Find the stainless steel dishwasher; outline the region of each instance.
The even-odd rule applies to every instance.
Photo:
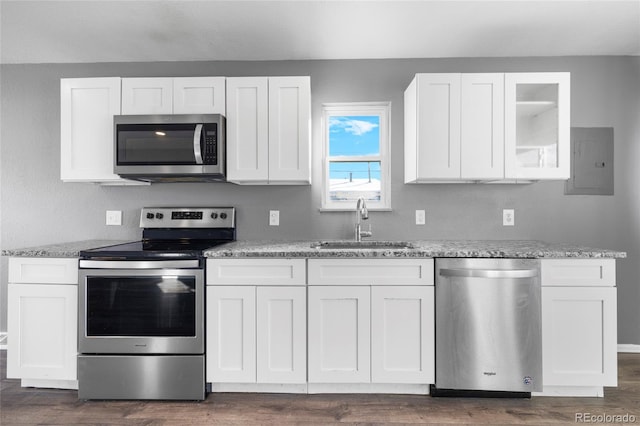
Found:
[[[436,382],[431,392],[433,396],[454,396],[475,395],[480,392],[485,396],[501,396],[528,397],[532,391],[542,391],[542,368],[541,319],[539,261],[532,259],[463,259],[447,258],[436,260]]]

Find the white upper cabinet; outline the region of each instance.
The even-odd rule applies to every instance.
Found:
[[[310,101],[310,77],[269,77],[269,183],[292,183],[309,184],[311,180],[310,171],[310,127],[311,114]]]
[[[504,162],[503,119],[504,115],[503,74],[463,74],[452,73],[448,74],[418,74],[405,92],[405,183],[437,181],[481,180],[495,180],[504,178]]]
[[[405,92],[405,183],[444,179],[455,179],[460,178],[460,74],[417,74]]]
[[[462,74],[461,79],[461,178],[471,180],[496,180],[504,178],[504,74],[490,73],[492,74]]]
[[[227,177],[229,181],[241,184],[310,184],[310,77],[236,77],[227,79]]]
[[[568,179],[570,175],[570,73],[511,73],[505,75],[505,173],[507,179]]]
[[[92,182],[106,184],[141,184],[123,179],[114,173],[114,149],[113,116],[121,113],[120,104],[121,80],[118,76],[107,78],[83,78],[61,79],[61,179],[66,182]]]
[[[226,96],[225,77],[185,77],[185,78],[173,78],[173,114],[226,114]]]
[[[148,114],[225,114],[225,77],[185,77],[183,78],[122,78],[122,115]]]
[[[122,78],[122,115],[148,114],[172,114],[173,110],[173,78]]]
[[[417,74],[405,92],[405,183],[489,181],[527,181],[545,179],[567,179],[569,175],[569,109],[569,73],[497,73],[465,74],[451,73],[447,74]]]
[[[227,78],[227,180],[234,182],[267,182],[269,174],[268,106],[268,81],[266,77],[238,77],[240,78]]]

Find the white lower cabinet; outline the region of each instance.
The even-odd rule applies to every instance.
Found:
[[[370,288],[351,286],[309,287],[309,367],[309,383],[369,383],[371,379],[370,366],[370,333]]]
[[[603,396],[603,386],[617,386],[617,303],[615,281],[615,259],[554,259],[542,261],[542,322],[543,344],[543,395],[590,396]]]
[[[306,383],[306,289],[302,287],[258,287],[256,300],[257,340],[257,383]]]
[[[206,380],[213,384],[214,391],[268,391],[274,389],[296,391],[285,388],[273,388],[229,387],[230,384],[306,385],[306,325],[306,271],[304,259],[223,259],[207,261],[207,367]]]
[[[219,382],[252,383],[256,381],[256,358],[255,287],[207,286],[207,322],[206,326],[207,334],[207,382]]]
[[[371,381],[377,383],[433,383],[435,378],[433,353],[435,336],[434,331],[434,286],[409,287],[375,286],[371,290]]]
[[[435,335],[434,310],[433,259],[310,259],[309,264],[308,315],[308,372],[310,391],[330,392],[335,391],[398,391],[415,392],[418,388],[368,387],[360,386],[365,384],[404,385],[422,385],[421,393],[426,393],[428,384],[434,383],[434,339]],[[355,387],[310,387],[314,384],[349,384]],[[384,271],[392,271],[396,281],[391,284],[391,276]],[[379,282],[385,285],[375,285]]]
[[[30,386],[77,389],[77,298],[78,260],[64,258],[9,258],[7,378],[22,379],[22,386]]]

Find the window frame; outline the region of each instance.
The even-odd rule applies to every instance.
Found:
[[[330,186],[330,175],[329,171],[330,163],[338,161],[343,162],[380,161],[381,190],[380,201],[367,201],[367,209],[377,211],[391,211],[391,187],[390,128],[391,102],[342,102],[340,103],[326,103],[322,105],[322,122],[321,126],[323,145],[323,160],[322,201],[320,211],[353,211],[356,207],[356,200],[342,201],[331,201],[329,194]],[[329,124],[331,116],[379,116],[380,154],[372,156],[329,156]]]

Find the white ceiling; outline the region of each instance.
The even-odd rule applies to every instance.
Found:
[[[50,1],[0,0],[0,61],[5,64],[164,61],[343,59],[370,58],[513,57],[517,56],[640,55],[640,0],[611,1],[541,0],[462,1],[458,0],[368,1],[364,0],[230,1],[107,1],[95,0],[73,1]]]

